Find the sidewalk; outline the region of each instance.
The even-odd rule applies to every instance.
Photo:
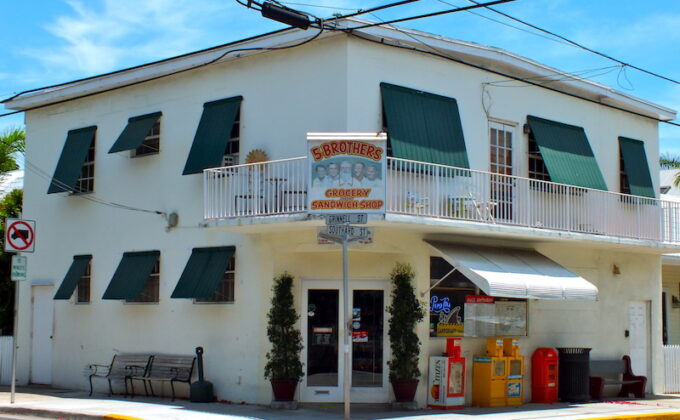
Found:
[[[29,387],[18,387],[15,404],[10,404],[10,393],[4,386],[0,390],[0,414],[26,415],[49,418],[80,419],[172,420],[177,419],[235,420],[250,419],[285,420],[296,419],[305,420],[320,419],[329,420],[342,419],[342,404],[306,405],[296,410],[273,410],[266,406],[218,403],[202,404],[179,400],[172,402],[168,399],[136,397],[132,400],[121,396],[110,398],[100,394],[89,398],[85,392]],[[680,395],[672,396],[652,396],[644,400],[620,400],[586,404],[529,404],[518,407],[488,408],[468,408],[451,412],[431,410],[405,411],[393,411],[387,405],[357,404],[352,406],[352,418],[361,420],[394,418],[428,420],[459,419],[493,420],[505,419],[609,419],[614,418],[637,419],[680,419]]]

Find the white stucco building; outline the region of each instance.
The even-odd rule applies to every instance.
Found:
[[[268,345],[265,328],[273,277],[287,270],[296,277],[295,290],[305,348],[302,355],[306,373],[297,395],[304,403],[342,400],[341,308],[341,252],[336,246],[317,245],[317,232],[324,222],[306,213],[306,132],[388,132],[389,146],[387,213],[368,222],[375,230],[374,244],[352,248],[349,256],[353,307],[361,307],[369,341],[353,344],[354,402],[389,402],[387,321],[384,309],[389,303],[389,272],[397,262],[411,263],[417,273],[416,288],[426,303],[435,296],[461,307],[461,319],[446,319],[434,312],[420,326],[422,378],[417,403],[425,405],[428,357],[444,351],[443,324],[454,325],[447,333],[463,334],[465,295],[493,294],[513,322],[496,319],[495,336],[507,331],[520,338],[521,353],[527,357],[524,397],[530,399],[530,356],[537,347],[590,347],[592,358],[617,358],[630,353],[636,373],[649,376],[649,392],[660,392],[663,381],[662,357],[661,254],[680,250],[679,204],[658,200],[658,121],[674,119],[674,111],[587,80],[574,77],[506,51],[410,30],[369,27],[351,32],[330,31],[299,47],[279,50],[246,50],[293,45],[312,36],[314,30],[290,29],[109,74],[19,94],[4,103],[8,109],[25,110],[27,135],[24,218],[38,221],[36,249],[29,257],[29,281],[20,284],[19,381],[86,389],[85,366],[109,361],[115,352],[191,354],[197,345],[205,347],[207,378],[214,383],[218,399],[263,403],[271,401],[271,387],[262,375]],[[484,353],[485,338],[465,336],[461,344],[469,364],[466,397],[470,402],[472,356]],[[248,153],[259,148],[273,161],[244,166]],[[339,21],[342,27],[362,26],[363,20]],[[437,285],[453,264],[458,272]],[[237,166],[201,173],[228,162]],[[509,88],[500,82],[514,79],[519,87]],[[483,274],[490,266],[500,277]]]

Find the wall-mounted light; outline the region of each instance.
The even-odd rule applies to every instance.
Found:
[[[621,273],[619,268],[615,263],[612,268],[612,274],[615,275],[620,275]]]

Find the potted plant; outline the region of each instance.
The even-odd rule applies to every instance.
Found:
[[[294,298],[292,292],[293,276],[287,273],[283,274],[274,279],[273,294],[271,301],[271,306],[268,316],[267,334],[272,347],[266,356],[267,360],[265,367],[265,377],[271,381],[275,401],[293,401],[297,385],[303,375],[302,364],[300,360],[300,353],[303,347],[301,332],[295,327],[299,317],[294,308]]]
[[[392,358],[389,362],[389,376],[397,402],[409,402],[413,401],[421,373],[418,367],[420,350],[420,341],[415,330],[418,323],[423,320],[425,313],[423,306],[416,296],[413,284],[415,274],[410,265],[398,263],[391,272],[390,277],[392,283],[391,304],[387,309],[390,315],[389,334]]]

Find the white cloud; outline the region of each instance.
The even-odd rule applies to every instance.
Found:
[[[144,0],[102,0],[99,9],[92,7],[92,3],[86,3],[76,0],[70,0],[68,3],[72,10],[71,14],[58,17],[45,29],[61,41],[57,47],[32,51],[28,53],[50,68],[78,75],[89,75],[114,70],[122,66],[137,64],[185,52],[198,42],[204,34],[206,23],[234,7],[231,3],[218,0]]]

